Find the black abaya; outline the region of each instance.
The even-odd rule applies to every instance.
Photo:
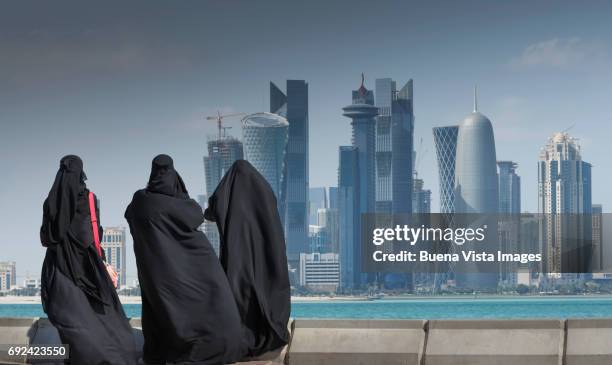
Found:
[[[239,314],[225,275],[212,247],[203,233],[198,230],[204,219],[200,205],[189,197],[182,180],[174,168],[170,156],[160,155],[153,160],[151,174],[147,188],[136,192],[125,214],[133,238],[142,298],[142,322],[145,341],[144,350],[144,361],[153,364],[173,363],[222,364],[238,361],[244,354]]]
[[[65,156],[60,163],[60,168],[44,205],[43,223],[40,232],[41,243],[47,248],[41,276],[41,294],[43,307],[53,325],[57,328],[62,342],[69,344],[70,364],[137,364],[137,353],[132,331],[105,267],[94,246],[94,242],[88,197],[89,192],[84,184],[85,176],[81,159],[76,156]],[[97,205],[95,213],[99,216]]]
[[[220,236],[220,259],[227,276],[241,316],[246,345],[250,356],[256,356],[284,345],[288,342],[289,336],[287,326],[290,314],[290,289],[283,229],[277,209],[277,203],[273,191],[262,175],[246,161],[238,160],[230,168],[209,200],[209,206],[205,213],[207,220],[216,221]]]

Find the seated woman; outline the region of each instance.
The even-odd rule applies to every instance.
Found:
[[[172,159],[166,155],[159,155],[152,161],[152,168],[147,188],[136,192],[125,213],[133,239],[142,299],[142,322],[144,337],[144,361],[149,364],[184,363],[211,364],[223,364],[237,361],[245,355],[239,313],[226,277],[211,245],[203,233],[198,230],[205,218],[198,203],[191,199],[179,174],[175,171]]]
[[[99,212],[94,194],[89,192],[85,184],[86,177],[83,168],[82,160],[77,156],[70,155],[61,159],[59,170],[43,207],[43,221],[40,231],[41,243],[47,248],[41,275],[42,284],[41,293],[43,308],[52,324],[56,327],[63,343],[69,345],[70,364],[137,364],[137,353],[132,331],[117,295],[111,278],[103,261],[104,254],[98,243],[103,231],[98,224]]]
[[[220,182],[210,200],[205,213],[206,219],[216,222],[220,235],[220,259],[227,276],[239,310],[248,356],[256,356],[287,344],[289,337],[287,326],[290,314],[290,290],[286,252],[283,229],[279,215],[275,196],[270,186],[263,176],[247,161],[238,160],[232,166]]]

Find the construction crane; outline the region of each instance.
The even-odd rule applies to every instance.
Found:
[[[218,130],[218,138],[221,139],[226,136],[225,135],[225,130],[227,129],[231,129],[231,127],[224,127],[223,124],[223,119],[225,118],[243,116],[247,114],[245,113],[236,113],[221,115],[219,110],[216,115],[214,116],[208,116],[207,115],[206,120],[214,120],[217,122]]]

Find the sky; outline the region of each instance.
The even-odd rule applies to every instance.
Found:
[[[438,178],[431,127],[457,124],[472,111],[472,89],[478,84],[479,110],[493,121],[498,160],[513,160],[519,164],[523,210],[537,212],[537,162],[539,150],[553,133],[566,129],[581,142],[583,159],[593,164],[593,202],[603,204],[606,213],[612,205],[605,183],[611,180],[609,149],[612,126],[612,3],[603,1],[301,1],[192,1],[166,2],[148,1],[88,3],[68,1],[39,2],[26,0],[0,2],[0,153],[3,157],[0,184],[0,260],[17,260],[18,281],[39,276],[44,252],[38,237],[43,204],[63,155],[77,154],[83,157],[88,186],[101,200],[101,222],[103,226],[127,226],[122,215],[134,192],[146,185],[152,157],[160,153],[170,153],[192,196],[204,193],[203,157],[207,138],[217,133],[215,124],[204,117],[217,113],[269,111],[269,81],[284,88],[286,79],[303,79],[309,83],[310,161],[310,187],[337,185],[338,146],[350,144],[350,121],[342,115],[342,107],[351,103],[351,90],[358,88],[363,71],[367,88],[373,88],[376,78],[391,77],[401,86],[409,79],[414,79],[415,147],[419,155],[418,173],[432,193],[432,209],[439,207]],[[131,238],[128,242],[128,284],[136,277]],[[229,133],[240,137],[239,119],[228,120]]]

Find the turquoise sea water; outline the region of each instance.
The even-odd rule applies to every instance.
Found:
[[[568,298],[540,297],[532,298],[456,299],[441,298],[437,299],[383,300],[367,301],[334,301],[296,302],[292,303],[292,317],[301,318],[407,319],[478,319],[485,318],[502,319],[525,318],[575,318],[612,317],[612,297],[574,297]],[[45,317],[40,304],[0,304],[0,317]],[[140,317],[141,311],[141,304],[125,304],[124,308],[128,317]]]

